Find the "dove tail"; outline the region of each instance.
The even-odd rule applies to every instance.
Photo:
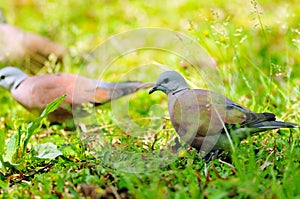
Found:
[[[109,92],[110,98],[110,100],[116,99],[133,93],[141,89],[146,89],[151,87],[154,86],[154,83],[150,83],[134,82],[120,82],[116,83],[104,82],[99,82],[98,85],[99,87],[104,89]]]
[[[275,121],[266,121],[258,123],[257,123],[250,126],[250,128],[256,128],[269,129],[286,128],[292,128],[299,127],[299,124],[287,122]]]
[[[276,121],[263,121],[244,128],[238,128],[233,130],[232,132],[236,137],[240,139],[245,139],[249,134],[251,135],[260,132],[268,130],[283,128],[295,128],[300,127],[300,125],[295,123],[286,122]]]
[[[257,113],[258,118],[260,118],[260,120],[269,121],[275,121],[276,119],[275,114],[267,112],[263,112],[265,113]]]

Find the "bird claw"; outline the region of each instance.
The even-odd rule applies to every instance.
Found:
[[[214,151],[213,151],[209,153],[205,156],[203,158],[206,163],[207,163],[213,160],[217,159],[220,153],[220,150],[216,150]]]

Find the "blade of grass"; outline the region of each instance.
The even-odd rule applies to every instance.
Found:
[[[35,131],[39,126],[42,120],[52,112],[56,110],[59,106],[66,96],[67,95],[62,95],[64,96],[59,97],[52,102],[48,104],[38,119],[34,121],[29,123],[26,133],[26,136],[23,142],[23,147],[22,154],[23,156],[26,150],[27,145],[31,137]]]

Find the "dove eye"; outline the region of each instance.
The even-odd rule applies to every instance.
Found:
[[[167,78],[163,80],[164,83],[168,83],[169,81],[169,79]]]
[[[0,80],[4,80],[5,78],[4,74],[3,76],[2,74],[0,77]]]

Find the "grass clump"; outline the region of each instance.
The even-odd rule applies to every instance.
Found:
[[[300,153],[299,129],[276,130],[258,134],[240,143],[232,154],[222,154],[221,159],[205,163],[194,149],[187,147],[177,153],[167,153],[175,143],[176,134],[168,118],[166,97],[162,94],[148,96],[147,91],[142,91],[129,97],[129,120],[143,127],[142,130],[134,131],[130,124],[123,120],[117,123],[111,104],[104,105],[97,109],[97,126],[88,126],[88,132],[67,129],[64,125],[49,125],[43,119],[44,127],[38,121],[26,139],[25,130],[32,127],[28,124],[36,119],[14,101],[8,93],[3,91],[0,95],[1,108],[0,113],[0,193],[5,198],[31,198],[35,197],[48,198],[79,198],[84,197],[101,198],[296,198],[300,196],[300,171],[299,167]],[[87,67],[89,60],[82,61],[82,56],[112,35],[142,27],[165,27],[187,34],[205,48],[214,59],[227,97],[243,105],[256,112],[270,111],[277,115],[278,120],[300,123],[300,106],[299,93],[300,75],[299,41],[300,35],[299,14],[300,6],[296,2],[250,1],[236,1],[228,2],[217,0],[204,2],[194,1],[96,1],[37,1],[25,0],[0,2],[9,23],[33,32],[49,37],[53,40],[64,45],[70,50],[61,67],[49,63],[42,71],[56,71],[61,70],[67,73],[88,73]],[[120,71],[133,71],[126,80],[143,79],[151,82],[156,79],[159,67],[147,68],[146,66],[168,65],[184,74],[196,86],[206,87],[200,76],[180,58],[165,52],[147,51],[131,52],[117,60],[105,72],[103,76],[106,81],[120,81]],[[37,158],[38,152],[34,150],[34,146],[51,142],[56,145],[52,150],[60,154],[54,158]],[[138,76],[133,66],[144,65],[148,75]],[[81,140],[83,135],[98,142],[92,146]],[[134,170],[133,163],[141,163],[142,172],[123,172]],[[125,97],[116,104],[126,102]],[[116,169],[115,164],[125,163]],[[155,156],[156,162],[148,159]],[[165,158],[171,154],[170,159]]]

